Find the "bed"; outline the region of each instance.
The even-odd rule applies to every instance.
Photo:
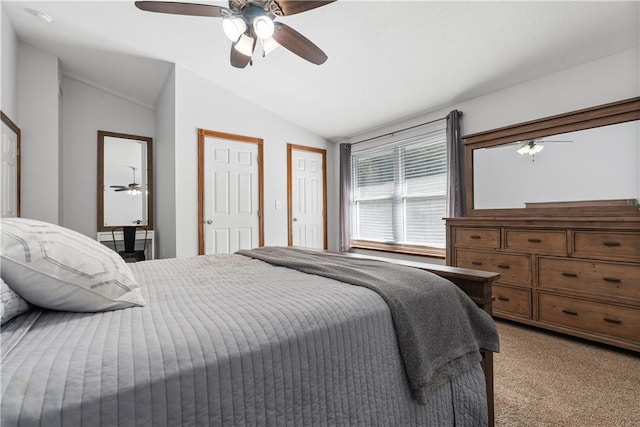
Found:
[[[92,313],[57,311],[33,307],[2,326],[1,425],[6,426],[20,425],[71,426],[181,426],[202,425],[225,426],[397,426],[402,425],[449,426],[486,426],[488,419],[485,373],[477,362],[431,391],[423,402],[418,402],[410,388],[390,308],[381,295],[367,288],[273,264],[245,255],[237,254],[148,261],[128,265],[138,284],[145,305]]]

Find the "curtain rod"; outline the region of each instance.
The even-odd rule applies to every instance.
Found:
[[[396,134],[416,128],[430,124],[438,122],[442,120],[446,120],[447,117],[443,117],[438,119],[437,119],[426,122],[420,124],[405,128],[392,132],[385,134],[373,137],[352,143],[349,144],[353,145],[366,142],[387,136],[392,136]],[[462,111],[458,111],[458,116],[462,115]]]

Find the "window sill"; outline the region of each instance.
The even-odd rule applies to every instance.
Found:
[[[413,255],[429,256],[429,257],[445,259],[446,257],[446,250],[444,249],[413,245],[408,245],[387,243],[357,240],[352,242],[352,248],[389,252]]]

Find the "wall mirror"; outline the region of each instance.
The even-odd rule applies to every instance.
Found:
[[[543,214],[550,208],[563,210],[567,214],[609,214],[615,211],[637,212],[637,204],[640,197],[640,115],[640,98],[631,99],[472,135],[465,136],[467,207],[467,215],[520,215]]]
[[[152,138],[104,131],[98,131],[98,162],[97,193],[98,231],[108,231],[118,226],[141,225],[153,230],[153,197]]]

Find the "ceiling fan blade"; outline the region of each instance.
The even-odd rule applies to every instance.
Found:
[[[332,3],[337,0],[320,1],[312,0],[275,0],[282,10],[284,16],[288,16],[310,10]]]
[[[574,142],[570,140],[547,140],[543,139],[541,140],[537,140],[536,143],[554,142]]]
[[[246,5],[247,1],[248,0],[228,0],[229,8],[230,9],[234,11],[239,11]]]
[[[278,22],[274,22],[274,33],[272,37],[281,45],[290,51],[304,59],[312,63],[319,65],[323,63],[327,60],[327,55],[318,47],[312,42],[295,30],[285,24]]]
[[[135,4],[137,8],[144,11],[171,14],[196,16],[213,17],[219,17],[232,13],[229,9],[219,6],[201,4],[158,1],[136,1]]]
[[[246,67],[250,63],[252,58],[251,56],[247,56],[235,49],[236,44],[240,41],[232,43],[230,58],[231,65],[236,68],[240,68],[241,69]],[[252,53],[255,48],[256,44],[256,39],[252,37],[253,44],[252,49]]]
[[[111,185],[110,188],[126,188],[128,187],[117,185]]]
[[[127,188],[122,188],[114,190],[116,192],[128,191],[131,189]]]

